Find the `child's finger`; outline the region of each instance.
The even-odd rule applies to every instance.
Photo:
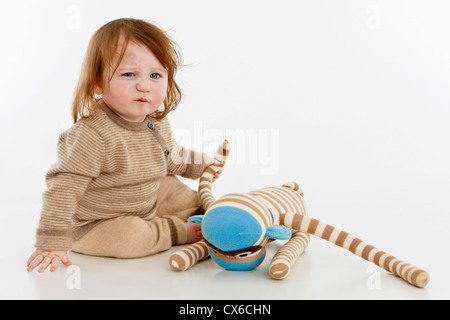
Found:
[[[43,260],[43,256],[39,254],[40,255],[38,255],[32,260],[27,269],[29,271],[33,271],[35,267],[39,265],[42,261]]]
[[[72,263],[67,255],[66,254],[63,258],[62,256],[61,262],[66,266],[68,266],[72,265]]]
[[[56,271],[60,264],[61,260],[57,255],[56,257],[54,257],[51,261],[51,266],[50,271],[52,272]]]
[[[31,265],[30,264],[36,257],[39,253],[35,251],[29,258],[27,262],[27,266]]]
[[[51,258],[47,256],[43,258],[43,260],[39,269],[38,268],[38,272],[40,272],[40,273],[44,272],[50,263],[51,262]]]

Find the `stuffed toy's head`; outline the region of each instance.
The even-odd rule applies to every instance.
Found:
[[[211,256],[218,265],[230,270],[250,270],[256,268],[263,260],[265,256],[265,246],[269,239],[279,239],[286,240],[291,237],[291,232],[288,228],[278,225],[274,225],[274,218],[268,208],[252,197],[246,194],[230,194],[219,199],[208,209],[203,217],[193,217],[188,220],[197,223],[201,221],[203,237],[209,248]]]

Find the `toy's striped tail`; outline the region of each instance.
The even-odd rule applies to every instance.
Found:
[[[209,257],[209,252],[207,244],[202,240],[177,251],[171,255],[169,259],[169,263],[172,269],[176,271],[184,271],[188,269],[198,262]]]
[[[218,170],[224,166],[228,156],[230,148],[229,143],[226,139],[222,144],[217,150],[215,157],[221,164],[220,166],[216,166],[212,165],[205,170],[200,178],[198,191],[203,205],[203,207],[206,211],[210,205],[214,203],[215,199],[212,193],[212,181],[215,174]]]
[[[389,272],[403,279],[409,283],[417,287],[425,287],[429,281],[429,274],[425,271],[417,268],[390,255],[385,252],[381,251],[346,232],[338,229],[332,226],[315,219],[292,213],[280,214],[280,224],[298,231],[305,232],[314,235],[331,242],[341,247],[366,260],[374,263]]]

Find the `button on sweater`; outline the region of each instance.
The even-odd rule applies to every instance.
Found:
[[[157,192],[161,178],[167,175],[178,175],[193,179],[199,178],[204,168],[205,154],[189,150],[174,143],[168,119],[158,120],[149,116],[141,123],[128,122],[116,114],[104,103],[100,102],[94,114],[79,121],[68,130],[61,134],[58,141],[58,160],[49,170],[46,176],[47,189],[43,195],[43,204],[39,226],[37,230],[35,247],[50,250],[70,250],[74,241],[79,239],[97,224],[105,220],[125,215],[131,215],[149,219],[156,213]]]

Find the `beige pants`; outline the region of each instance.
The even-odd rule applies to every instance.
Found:
[[[79,240],[75,241],[72,250],[76,252],[89,255],[122,258],[136,258],[151,255],[168,249],[173,245],[186,243],[187,236],[185,224],[187,218],[196,213],[201,205],[198,194],[173,176],[168,176],[162,179],[158,194],[158,202],[155,215],[145,219],[134,216],[124,216],[103,221],[97,225]]]

